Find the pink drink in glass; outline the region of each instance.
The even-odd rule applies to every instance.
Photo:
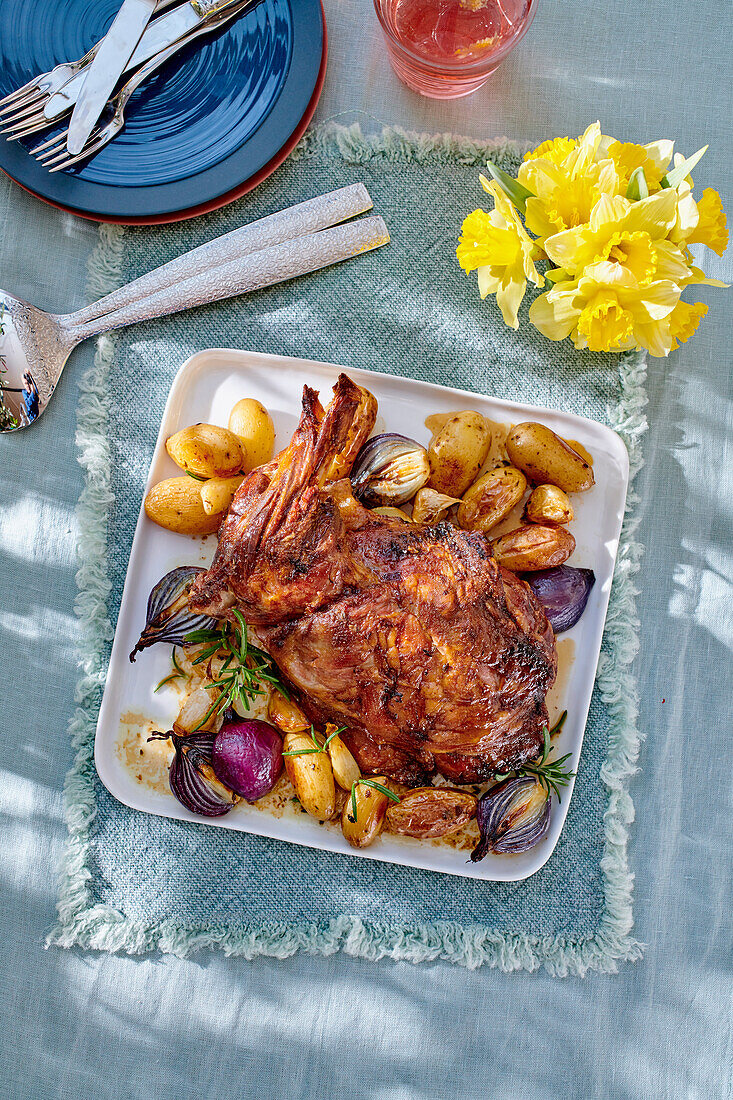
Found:
[[[457,98],[471,93],[481,86],[526,32],[534,15],[537,0],[374,0],[376,11],[384,32],[391,63],[401,80],[417,92],[433,98]]]

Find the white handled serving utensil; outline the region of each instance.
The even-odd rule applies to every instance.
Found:
[[[274,285],[350,258],[389,243],[389,234],[382,217],[372,216],[353,222],[337,225],[252,251],[252,237],[240,237],[241,249],[230,241],[223,254],[237,253],[235,257],[202,269],[201,251],[196,250],[147,275],[87,308],[65,315],[50,314],[0,289],[0,432],[21,430],[39,417],[47,407],[72,349],[85,339],[121,327]],[[215,256],[215,241],[203,246],[204,258]]]

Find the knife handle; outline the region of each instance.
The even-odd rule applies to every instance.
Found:
[[[346,221],[371,209],[374,205],[364,184],[356,183],[310,199],[252,222],[203,244],[105,296],[100,300],[77,311],[75,315],[76,323],[84,323],[113,312],[139,299],[147,298],[184,279],[200,275],[207,269],[221,266],[233,260],[289,240],[308,235]]]
[[[72,338],[82,340],[117,328],[258,290],[354,257],[388,243],[390,238],[384,220],[378,216],[371,216],[355,222],[337,226],[264,249],[203,272],[109,314],[105,314],[85,324],[79,324],[76,313],[58,319]]]

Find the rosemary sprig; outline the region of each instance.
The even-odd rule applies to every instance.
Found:
[[[348,815],[351,822],[356,824],[358,816],[357,812],[356,791],[357,786],[361,784],[371,787],[379,791],[396,803],[400,803],[400,797],[395,793],[385,786],[371,779],[362,777],[353,782],[351,789],[351,798],[352,814]]]
[[[502,782],[512,776],[535,775],[546,791],[549,796],[554,789],[560,803],[561,797],[560,787],[567,785],[570,779],[575,776],[575,772],[564,769],[563,766],[572,754],[568,753],[559,759],[550,761],[548,757],[552,749],[552,738],[558,734],[563,726],[567,717],[567,711],[563,711],[554,726],[549,730],[547,726],[543,726],[543,750],[541,755],[537,760],[525,764],[515,771],[495,775],[494,779],[498,782]]]
[[[569,781],[576,773],[562,767],[572,754],[568,753],[559,759],[550,761],[548,757],[552,748],[551,739],[551,733],[545,725],[543,729],[544,745],[542,754],[538,761],[525,764],[517,774],[530,774],[536,776],[547,792],[548,797],[554,789],[560,803],[561,799],[560,787],[567,785]]]
[[[196,474],[186,468],[185,472],[189,477],[199,482],[206,482],[207,478]]]
[[[314,746],[298,750],[291,750],[283,753],[283,756],[295,756],[327,752],[328,746],[333,738],[345,731],[347,727],[338,727],[327,736],[321,745],[316,737],[314,726],[310,726],[310,736]]]
[[[185,643],[189,645],[202,644],[203,648],[192,662],[196,665],[203,663],[218,653],[223,653],[222,665],[216,677],[206,686],[208,690],[217,691],[217,697],[197,727],[202,728],[213,716],[238,702],[247,707],[256,697],[266,694],[261,684],[268,684],[289,699],[289,694],[282,683],[268,654],[251,644],[248,639],[247,626],[241,611],[234,609],[235,622],[224,622],[218,629],[194,631],[185,636]]]

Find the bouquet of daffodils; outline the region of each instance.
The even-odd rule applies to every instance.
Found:
[[[681,300],[684,288],[698,284],[726,286],[695,267],[689,245],[702,242],[721,256],[729,242],[719,194],[708,187],[696,201],[690,174],[708,146],[688,159],[673,153],[673,142],[664,139],[644,146],[621,142],[601,134],[599,123],[593,124],[577,140],[565,137],[549,140],[525,156],[516,180],[489,162],[490,180],[480,175],[482,187],[493,197],[494,207],[490,214],[479,208],[465,218],[456,256],[465,272],[477,271],[480,296],[495,295],[506,324],[518,329],[518,312],[529,279],[537,288],[550,287],[531,304],[528,318],[543,335],[553,340],[572,339],[576,347],[609,353],[641,346],[654,356],[666,356],[694,333],[708,306]],[[543,275],[536,265],[545,262]]]

